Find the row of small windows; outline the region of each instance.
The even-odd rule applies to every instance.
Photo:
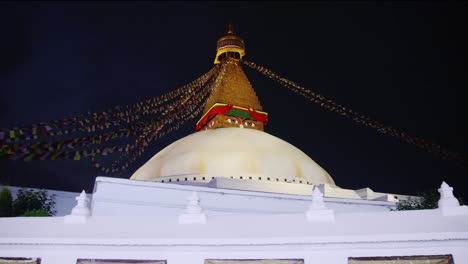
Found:
[[[190,178],[186,177],[182,179],[184,179],[184,181],[189,181],[189,179]],[[175,181],[177,182],[182,181],[178,178],[176,178]],[[202,179],[200,180],[205,181],[206,179],[206,177],[201,177]],[[193,177],[193,181],[197,181],[197,177]],[[168,179],[166,182],[172,182],[172,179]],[[164,183],[165,181],[166,180],[161,180],[162,183]],[[214,177],[211,177],[211,179],[214,179]]]
[[[450,264],[454,264],[453,257],[450,253],[449,255],[430,255],[408,256],[369,257],[349,257],[347,264],[368,264],[377,263],[400,264],[423,263],[434,264],[439,263]],[[304,264],[304,259],[250,259],[246,260],[240,259],[235,259],[231,260],[227,259],[206,259],[203,264]],[[120,259],[77,259],[76,264],[119,264],[123,263],[142,264],[167,264],[167,260],[150,260]],[[0,263],[9,263],[13,264],[16,263],[41,264],[41,258],[4,257],[0,257]]]
[[[171,182],[190,181],[197,181],[197,177],[192,177],[194,178],[190,179],[187,177],[179,179],[181,178],[172,179],[170,178],[166,180],[161,180],[162,183],[167,182]],[[297,182],[301,184],[304,183],[309,184],[307,185],[312,185],[312,183],[308,182],[303,182],[302,180],[298,180]],[[201,177],[201,181],[205,181],[207,180],[206,177]],[[255,178],[251,176],[248,177],[249,180],[253,180]],[[267,177],[266,180],[269,181],[274,181],[269,177]],[[278,182],[280,182],[280,178],[273,178]],[[283,178],[284,182],[288,182],[288,180],[287,178]],[[295,178],[290,181],[296,183],[296,182]],[[238,178],[240,179],[244,179],[243,175]],[[258,177],[258,180],[262,180],[262,177]],[[234,179],[234,177],[232,175],[230,178]],[[211,177],[211,179],[214,179],[216,177]],[[247,179],[247,177],[244,178]]]
[[[228,260],[206,259],[203,264],[304,264],[304,261],[301,259],[262,259],[254,260],[256,259],[248,260]],[[141,264],[167,264],[167,260],[148,260],[126,259],[77,259],[76,264],[120,264],[124,263]],[[16,263],[41,264],[41,258],[4,258],[0,257],[0,263],[10,263],[12,264]]]

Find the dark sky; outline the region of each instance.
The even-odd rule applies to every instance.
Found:
[[[228,21],[232,20],[237,34],[246,41],[246,59],[262,65],[283,76],[350,108],[414,135],[439,143],[448,149],[468,154],[465,90],[468,86],[467,14],[468,6],[464,3],[428,3],[414,2],[376,3],[363,1],[358,3],[336,2],[318,3],[288,2],[255,3],[233,2],[219,4],[212,2],[184,3],[132,2],[0,3],[0,127],[7,128],[74,116],[91,111],[103,111],[117,105],[132,104],[177,88],[204,74],[212,67],[217,39],[224,34]],[[266,131],[297,146],[330,173],[338,186],[351,189],[369,187],[375,191],[406,194],[439,187],[443,180],[455,188],[455,194],[468,202],[467,170],[450,161],[445,161],[425,151],[360,125],[316,105],[257,73],[244,68],[270,118]],[[95,177],[102,174],[86,161],[38,161],[28,162],[0,160],[1,180],[10,185],[77,191],[92,191]],[[123,177],[128,178],[134,170],[167,144],[193,132],[195,121],[157,143]]]

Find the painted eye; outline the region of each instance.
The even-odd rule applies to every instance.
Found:
[[[245,123],[246,126],[251,127],[255,127],[255,123],[247,121]]]
[[[227,121],[232,124],[238,124],[238,120],[236,119],[228,118]]]

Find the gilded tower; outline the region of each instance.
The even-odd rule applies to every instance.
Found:
[[[241,38],[235,35],[231,24],[229,24],[227,33],[217,41],[217,51],[214,63],[219,64],[223,67],[222,76],[213,89],[210,96],[207,100],[201,119],[197,123],[197,131],[202,130],[226,127],[232,127],[249,128],[263,131],[268,119],[268,113],[261,111],[263,110],[259,100],[252,86],[244,72],[241,66],[241,61],[245,53],[245,43]]]

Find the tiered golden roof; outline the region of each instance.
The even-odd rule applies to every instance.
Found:
[[[229,58],[226,62],[225,73],[223,77],[214,88],[211,95],[206,102],[203,114],[204,114],[216,103],[223,103],[252,109],[261,111],[262,107],[258,98],[253,88],[238,61]]]

